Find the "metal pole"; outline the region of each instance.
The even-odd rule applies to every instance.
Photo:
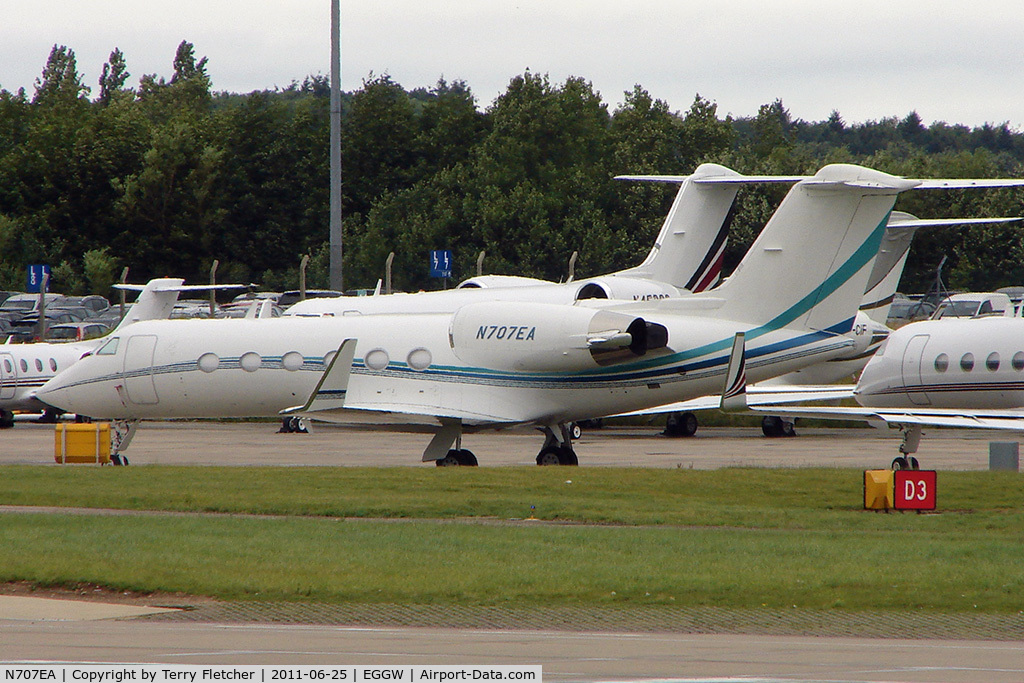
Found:
[[[40,291],[38,303],[38,319],[37,323],[38,339],[40,341],[44,340],[46,332],[46,320],[45,316],[46,306],[46,294],[48,290],[49,278],[49,274],[44,271],[42,275],[40,286]]]
[[[126,291],[123,289],[119,290],[120,308],[120,314],[119,321],[124,319],[125,315],[126,299]],[[123,268],[120,280],[121,284],[126,284],[127,277],[129,270],[127,266]]]
[[[211,289],[209,294],[210,306],[210,318],[215,317],[216,302],[215,299],[215,289],[213,288],[216,284],[216,272],[219,265],[219,260],[215,259],[212,264],[210,272],[210,279]]]
[[[385,294],[392,294],[392,266],[395,255],[395,252],[390,252],[386,260],[386,267],[385,280],[386,284],[385,289]]]
[[[329,271],[330,289],[343,292],[342,249],[342,216],[341,193],[342,179],[341,156],[341,101],[340,0],[332,0],[331,11],[331,84],[330,107],[330,205],[329,244]]]
[[[307,254],[302,257],[300,262],[299,283],[299,290],[300,300],[306,300],[306,269],[310,256]]]

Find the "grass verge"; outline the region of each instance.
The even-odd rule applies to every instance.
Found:
[[[1017,612],[1024,608],[1024,479],[1011,473],[941,472],[939,479],[939,514],[880,514],[863,511],[859,470],[746,470],[522,469],[184,468],[154,467],[130,468],[0,467],[0,503],[177,511],[275,514],[276,518],[42,515],[0,515],[0,581],[27,581],[56,587],[92,583],[120,590],[181,592],[225,598],[438,604],[619,605],[644,604],[952,611]],[[531,514],[568,524],[505,523]],[[405,519],[406,523],[338,520],[347,517]],[[451,523],[452,519],[479,518],[479,523]]]

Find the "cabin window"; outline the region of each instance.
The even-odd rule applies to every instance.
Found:
[[[42,359],[35,359],[35,365],[38,372],[42,372],[43,370],[43,364],[41,360]]]
[[[49,360],[49,364],[51,369],[51,371],[56,372],[58,367],[58,365],[55,359],[54,358],[50,358]]]
[[[285,354],[282,358],[282,366],[289,371],[296,371],[300,369],[304,362],[304,358],[300,352],[292,351]]]
[[[373,370],[383,370],[388,364],[390,360],[388,353],[384,349],[376,348],[367,353],[364,359],[364,362],[367,367]]]
[[[1014,370],[1019,371],[1024,370],[1024,352],[1019,351],[1012,356],[1011,364]]]
[[[4,361],[4,365],[5,371],[9,373],[13,373],[13,367],[9,359],[5,359]]]
[[[206,373],[212,373],[219,367],[220,359],[215,353],[205,353],[198,358],[197,365],[200,370]]]
[[[975,360],[973,354],[968,352],[964,354],[960,360],[960,365],[961,369],[965,372],[969,372],[973,370],[975,364]]]
[[[949,358],[947,354],[943,353],[937,356],[934,361],[934,366],[935,370],[939,373],[943,373],[947,371],[949,364]]]
[[[119,338],[116,337],[111,339],[96,352],[96,355],[114,355],[117,353]]]
[[[25,359],[21,359],[20,364],[22,372],[28,372],[28,364],[26,360]]]
[[[426,349],[421,347],[413,350],[409,353],[407,359],[408,365],[415,370],[421,371],[429,368],[432,362],[432,354]]]
[[[1000,366],[1000,357],[997,352],[993,352],[988,355],[985,363],[987,370],[994,372],[998,370]]]
[[[260,366],[262,362],[261,356],[254,352],[247,352],[240,357],[240,366],[247,372],[255,372]]]

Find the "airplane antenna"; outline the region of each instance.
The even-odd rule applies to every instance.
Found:
[[[486,252],[482,249],[478,256],[477,263],[477,277],[482,277],[482,267]]]
[[[569,267],[567,283],[573,281],[574,277],[575,265],[578,258],[578,251],[574,251],[570,258],[569,263]]]

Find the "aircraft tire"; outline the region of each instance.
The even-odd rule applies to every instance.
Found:
[[[696,416],[690,412],[677,413],[672,413],[668,416],[663,434],[670,437],[689,437],[694,435],[698,428],[698,421]]]
[[[563,466],[578,466],[578,459],[573,449],[569,446],[563,446],[558,448],[558,452],[559,464]]]
[[[920,465],[918,459],[915,457],[909,457],[909,465],[911,470],[920,470]]]
[[[457,466],[461,465],[459,457],[459,451],[451,448],[444,457],[435,461],[435,465],[438,467]]]
[[[762,419],[761,428],[765,437],[774,438],[783,436],[783,422],[778,416],[767,416]]]
[[[892,461],[891,469],[896,470],[905,470],[909,469],[909,464],[906,458],[902,456],[899,456]]]
[[[784,437],[793,437],[797,436],[797,432],[795,430],[795,426],[793,422],[789,422],[784,420],[780,420],[780,435]]]
[[[8,429],[13,428],[14,424],[14,415],[12,411],[0,410],[0,429]]]
[[[579,423],[574,422],[570,424],[569,429],[570,436],[572,440],[577,440],[582,437],[583,430]]]
[[[537,465],[541,466],[562,465],[562,458],[560,454],[560,447],[554,446],[546,446],[541,450],[536,459]]]
[[[455,451],[455,456],[460,466],[477,467],[478,463],[476,456],[469,450],[465,449],[460,449]]]

